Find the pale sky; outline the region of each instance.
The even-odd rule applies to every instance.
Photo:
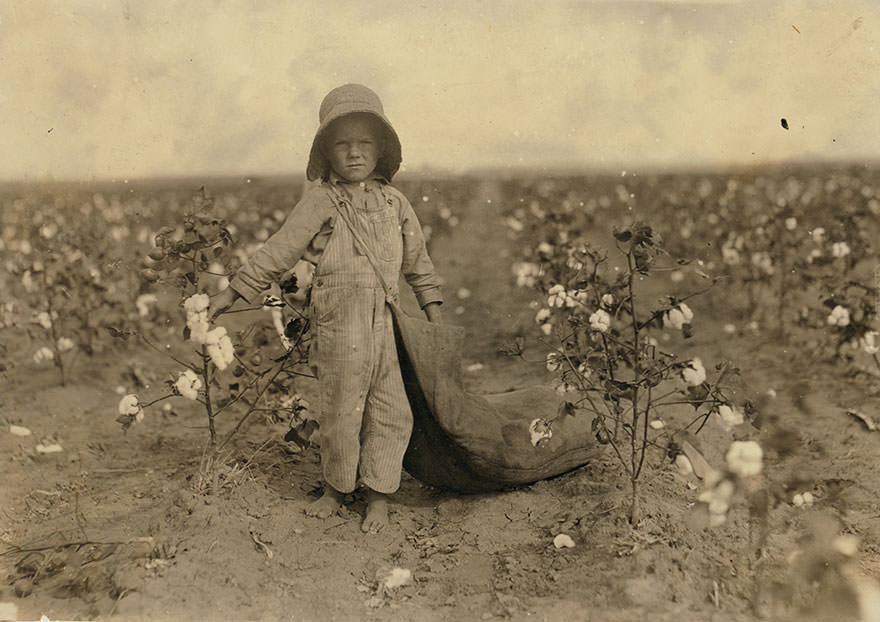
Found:
[[[347,82],[365,83],[379,93],[403,143],[404,165],[410,170],[516,166],[628,169],[669,166],[747,164],[796,159],[872,159],[880,157],[880,8],[878,0],[625,1],[611,0],[446,2],[442,0],[338,1],[252,0],[248,1],[108,0],[0,0],[0,179],[135,178],[166,175],[303,173],[317,122],[318,105],[328,90]]]

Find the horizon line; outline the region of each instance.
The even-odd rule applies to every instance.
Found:
[[[683,174],[741,172],[749,170],[772,169],[789,166],[796,168],[823,166],[847,167],[862,166],[867,168],[880,167],[880,156],[872,158],[830,158],[766,160],[756,163],[734,162],[727,163],[651,164],[565,165],[490,165],[456,169],[430,166],[397,172],[396,178],[406,177],[421,178],[444,178],[486,176],[495,178],[521,174],[543,174],[553,176],[593,175],[598,176],[621,175],[635,176],[641,174]],[[306,182],[305,173],[263,172],[220,172],[174,174],[161,174],[138,176],[92,177],[47,177],[39,179],[0,177],[0,186],[33,185],[120,184],[124,185],[179,181],[208,180],[231,181],[237,179],[245,183],[257,182],[268,179],[294,179]]]

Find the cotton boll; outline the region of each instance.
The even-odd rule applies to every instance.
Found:
[[[877,331],[868,331],[860,338],[859,343],[863,350],[867,353],[872,355],[880,352],[880,333]]]
[[[694,358],[686,363],[686,365],[681,372],[682,377],[686,384],[690,386],[700,386],[706,379],[706,371],[703,365],[700,358]]]
[[[551,287],[548,291],[547,305],[550,307],[561,307],[565,306],[567,297],[566,294],[565,289],[562,285],[556,284]]]
[[[44,311],[37,314],[34,320],[37,323],[42,327],[47,330],[51,329],[52,325],[52,320],[47,312]]]
[[[843,534],[835,537],[832,541],[832,547],[840,553],[848,557],[855,557],[857,554],[860,540],[857,536],[850,534]]]
[[[559,353],[555,352],[551,352],[546,355],[545,362],[546,369],[551,372],[559,371],[564,360],[564,358]]]
[[[46,361],[54,360],[54,354],[50,348],[43,346],[37,350],[33,356],[34,363],[40,364]]]
[[[207,310],[210,305],[210,299],[208,295],[203,293],[195,294],[186,299],[183,304],[185,310],[189,313],[199,313]]]
[[[155,294],[142,294],[136,299],[135,303],[139,316],[144,317],[149,316],[151,305],[156,304],[158,300]]]
[[[609,330],[611,322],[611,317],[608,312],[600,308],[589,317],[590,328],[599,332],[605,333]]]
[[[686,303],[681,303],[664,313],[663,318],[663,324],[665,328],[673,328],[677,330],[681,330],[685,324],[689,324],[695,315]]]
[[[529,429],[531,444],[536,447],[546,443],[552,436],[552,430],[550,424],[542,418],[536,418],[530,422]]]
[[[729,431],[734,427],[743,423],[744,423],[744,416],[742,412],[734,406],[725,404],[719,405],[717,411],[718,417],[722,426],[725,430]]]
[[[726,455],[726,460],[728,468],[731,472],[743,477],[754,476],[760,474],[762,470],[763,451],[756,441],[734,441],[731,445]]]
[[[408,585],[412,582],[412,574],[411,570],[399,567],[395,567],[385,576],[381,583],[383,588],[391,590]]]
[[[70,338],[64,337],[58,338],[57,345],[58,352],[66,352],[71,350],[74,348],[75,344]]]
[[[833,257],[838,258],[842,258],[850,254],[851,250],[849,246],[846,242],[834,242],[832,246],[831,252]]]
[[[218,327],[208,333],[207,340],[207,351],[212,360],[219,370],[224,370],[228,365],[234,361],[234,348],[226,332],[226,328]]]
[[[683,476],[687,476],[693,473],[693,467],[691,462],[687,456],[683,454],[678,454],[675,459],[675,464],[679,472]]]
[[[137,396],[134,394],[128,394],[121,399],[118,405],[118,413],[122,416],[129,417],[133,417],[135,421],[142,421],[144,417],[144,413]]]
[[[558,534],[553,541],[554,547],[558,549],[565,548],[575,548],[575,543],[571,537],[565,534]]]
[[[840,305],[836,305],[827,318],[827,324],[835,326],[844,327],[850,325],[850,313],[848,309]]]
[[[174,386],[180,395],[187,399],[194,401],[198,398],[198,392],[203,386],[202,380],[192,369],[188,369],[180,374]]]

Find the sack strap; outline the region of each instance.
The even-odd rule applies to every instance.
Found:
[[[353,225],[349,214],[345,211],[345,206],[351,206],[351,202],[340,194],[342,193],[331,185],[331,191],[338,200],[335,201],[336,208],[340,217],[349,229],[352,236],[359,251],[366,257],[376,273],[376,276],[385,293],[386,301],[393,307],[397,306],[399,302],[399,297],[390,287],[382,275],[375,257],[363,238]],[[381,193],[385,196],[384,189]]]

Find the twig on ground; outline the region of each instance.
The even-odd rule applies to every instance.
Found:
[[[274,554],[265,542],[263,542],[252,530],[248,530],[250,535],[255,544],[263,550],[269,559],[273,559]]]
[[[862,421],[869,431],[878,431],[878,426],[876,422],[869,416],[853,409],[847,409],[846,413]]]
[[[123,588],[120,593],[116,599],[108,615],[108,616],[112,617],[116,610],[120,600],[126,595],[133,590],[129,588]]]

